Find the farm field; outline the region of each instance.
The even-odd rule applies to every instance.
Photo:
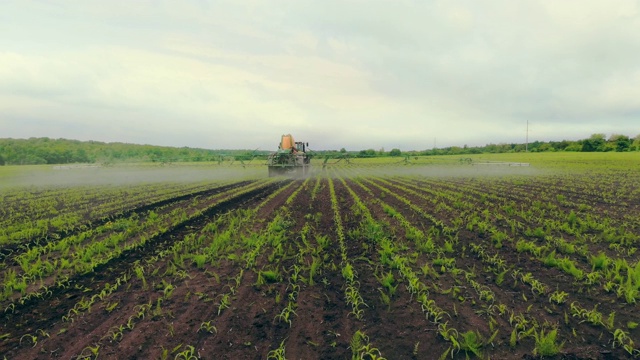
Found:
[[[471,162],[494,161],[529,162],[529,167],[463,165],[457,157],[423,157],[397,161],[374,159],[330,164],[307,179],[268,178],[262,165],[217,167],[160,168],[72,169],[66,174],[43,168],[33,171],[1,169],[0,181],[13,183],[0,191],[0,356],[9,359],[436,359],[490,358],[495,359],[628,359],[640,357],[640,253],[640,157],[636,154],[544,154],[471,155]]]

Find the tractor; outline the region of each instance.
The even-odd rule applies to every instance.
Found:
[[[281,135],[281,140],[277,151],[269,155],[268,160],[268,173],[269,177],[278,176],[286,176],[302,178],[308,175],[311,167],[310,162],[311,156],[307,152],[309,144],[302,142],[295,142],[291,134]]]

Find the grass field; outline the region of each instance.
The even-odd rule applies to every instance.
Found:
[[[529,153],[439,157],[352,159],[348,162],[313,160],[314,175],[305,179],[267,178],[264,163],[83,166],[0,167],[1,200],[0,253],[0,356],[10,359],[90,358],[213,359],[455,359],[474,358],[513,359],[532,358],[611,359],[640,357],[640,316],[636,308],[640,297],[640,153]],[[530,166],[511,166],[486,162],[526,163]]]

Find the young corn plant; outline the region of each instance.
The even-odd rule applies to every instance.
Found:
[[[395,280],[392,272],[388,272],[388,273],[382,275],[382,276],[378,277],[378,280],[383,287],[387,290],[389,298],[391,298],[394,296],[398,286],[398,284],[395,284]]]
[[[354,315],[356,319],[361,320],[364,314],[364,310],[360,306],[367,306],[359,292],[357,286],[351,284],[346,286],[345,295],[347,304],[351,305],[352,309],[350,314]]]
[[[208,320],[210,321],[202,322],[200,327],[197,332],[203,331],[212,334],[217,333],[217,329],[212,323],[213,320]]]
[[[187,345],[187,349],[177,354],[176,353],[175,359],[178,360],[197,360],[200,358],[200,354],[196,352],[195,347],[191,346],[192,345]]]
[[[464,351],[468,359],[468,354],[471,353],[479,358],[483,358],[482,347],[493,342],[498,333],[498,330],[496,330],[489,339],[485,341],[482,336],[479,332],[470,330],[466,332],[459,335],[459,341],[460,349]]]
[[[620,329],[616,329],[613,333],[614,340],[613,343],[613,347],[623,347],[628,354],[635,357],[640,356],[640,350],[636,349],[633,340],[629,337],[628,333]]]
[[[379,349],[373,347],[370,343],[369,337],[365,333],[360,330],[357,330],[352,337],[350,341],[350,346],[352,353],[352,360],[370,359],[373,360],[383,360],[385,359],[382,355]]]
[[[270,359],[277,360],[286,360],[285,345],[286,338],[285,340],[282,340],[278,348],[270,351],[267,355],[267,360],[272,360]]]
[[[448,349],[440,356],[440,360],[446,359],[450,355],[453,359],[454,354],[460,351],[461,347],[459,340],[459,332],[454,328],[448,328],[448,322],[438,323],[438,331],[440,335],[447,341],[451,343]]]
[[[534,355],[547,356],[554,356],[558,354],[561,350],[565,342],[558,344],[557,341],[557,329],[554,328],[546,333],[544,329],[541,329],[540,332],[535,331],[534,335],[535,343],[534,351]]]
[[[78,359],[97,359],[99,355],[100,345],[96,344],[93,346],[88,346],[83,349],[81,353],[78,357]]]
[[[565,303],[568,296],[566,292],[558,290],[556,290],[551,294],[549,298],[549,302],[560,304]]]
[[[38,342],[38,338],[36,335],[26,334],[20,338],[19,343],[22,344],[23,340],[26,339],[25,342],[26,343],[30,342],[32,343],[32,347],[34,347],[36,346]]]
[[[228,293],[221,296],[220,302],[218,306],[218,315],[225,309],[229,308],[231,303],[230,296]]]
[[[141,266],[136,266],[134,269],[136,276],[141,282],[142,280],[143,288],[144,289],[146,290],[148,287],[145,276],[144,275],[144,268]]]
[[[289,324],[290,328],[292,324],[292,320],[291,318],[292,314],[297,315],[294,309],[295,309],[296,305],[292,302],[288,302],[287,306],[278,314],[276,315],[275,319],[282,321]]]

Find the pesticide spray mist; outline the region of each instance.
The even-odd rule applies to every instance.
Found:
[[[165,165],[146,164],[142,165],[121,165],[109,166],[87,165],[35,166],[16,166],[11,169],[3,169],[7,172],[0,179],[0,188],[34,188],[88,186],[121,186],[136,185],[148,183],[188,183],[242,180],[263,177],[266,173],[265,167],[251,166],[237,166],[204,164],[187,164]]]

